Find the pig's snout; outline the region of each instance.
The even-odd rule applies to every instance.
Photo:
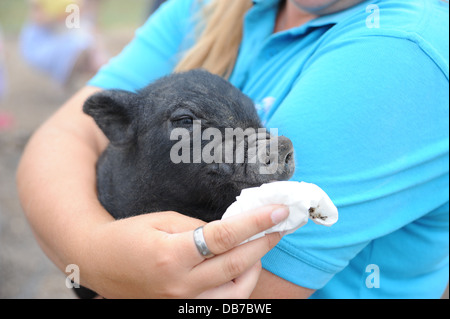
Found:
[[[268,139],[267,139],[262,143],[266,143],[266,149],[259,150],[266,153],[264,154],[260,153],[259,167],[260,179],[264,181],[287,180],[292,177],[295,169],[293,144],[289,138],[282,136],[272,136]]]

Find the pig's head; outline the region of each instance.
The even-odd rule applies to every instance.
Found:
[[[269,181],[290,179],[294,170],[292,142],[287,138],[270,135],[262,126],[251,100],[225,80],[205,71],[196,70],[170,75],[157,81],[136,93],[117,90],[109,90],[96,93],[85,102],[84,111],[93,117],[110,142],[97,164],[97,185],[100,201],[116,219],[151,212],[171,210],[208,221],[219,219],[243,188],[258,186]]]

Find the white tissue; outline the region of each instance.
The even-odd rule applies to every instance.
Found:
[[[338,218],[338,210],[326,193],[321,188],[314,184],[304,182],[286,181],[282,181],[264,184],[258,187],[243,189],[240,195],[236,197],[236,201],[230,205],[222,217],[223,219],[240,214],[265,205],[276,204],[281,204],[289,207],[290,213],[288,218],[275,226],[252,237],[245,242],[256,239],[273,232],[283,232],[286,234],[293,232],[307,223],[308,219],[312,219],[314,223],[321,225],[330,226],[337,222]]]

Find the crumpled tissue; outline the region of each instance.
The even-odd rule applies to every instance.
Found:
[[[240,214],[265,205],[276,204],[281,204],[289,207],[290,213],[287,219],[267,230],[253,236],[243,243],[262,237],[267,234],[274,232],[281,232],[288,234],[293,232],[307,223],[309,218],[318,225],[330,226],[337,222],[338,218],[338,210],[329,197],[321,188],[314,184],[304,182],[288,181],[279,181],[265,184],[258,187],[243,189],[240,195],[236,197],[236,201],[230,205],[222,217],[223,219]]]

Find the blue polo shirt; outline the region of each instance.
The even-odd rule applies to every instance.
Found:
[[[329,228],[310,223],[285,238],[261,260],[265,269],[295,284],[317,290],[310,298],[439,298],[445,289],[449,274],[449,120],[449,6],[441,0],[391,0],[365,1],[345,11],[318,18],[296,28],[273,34],[279,0],[254,0],[254,5],[245,16],[243,37],[237,61],[229,81],[253,99],[263,122],[267,127],[278,128],[280,135],[288,136],[294,143],[296,170],[293,180],[315,183],[324,189],[339,209],[339,221]],[[195,42],[194,17],[200,8],[197,0],[169,0],[136,33],[136,37],[119,55],[111,60],[88,84],[104,88],[138,89],[158,78],[171,72],[184,53]]]

